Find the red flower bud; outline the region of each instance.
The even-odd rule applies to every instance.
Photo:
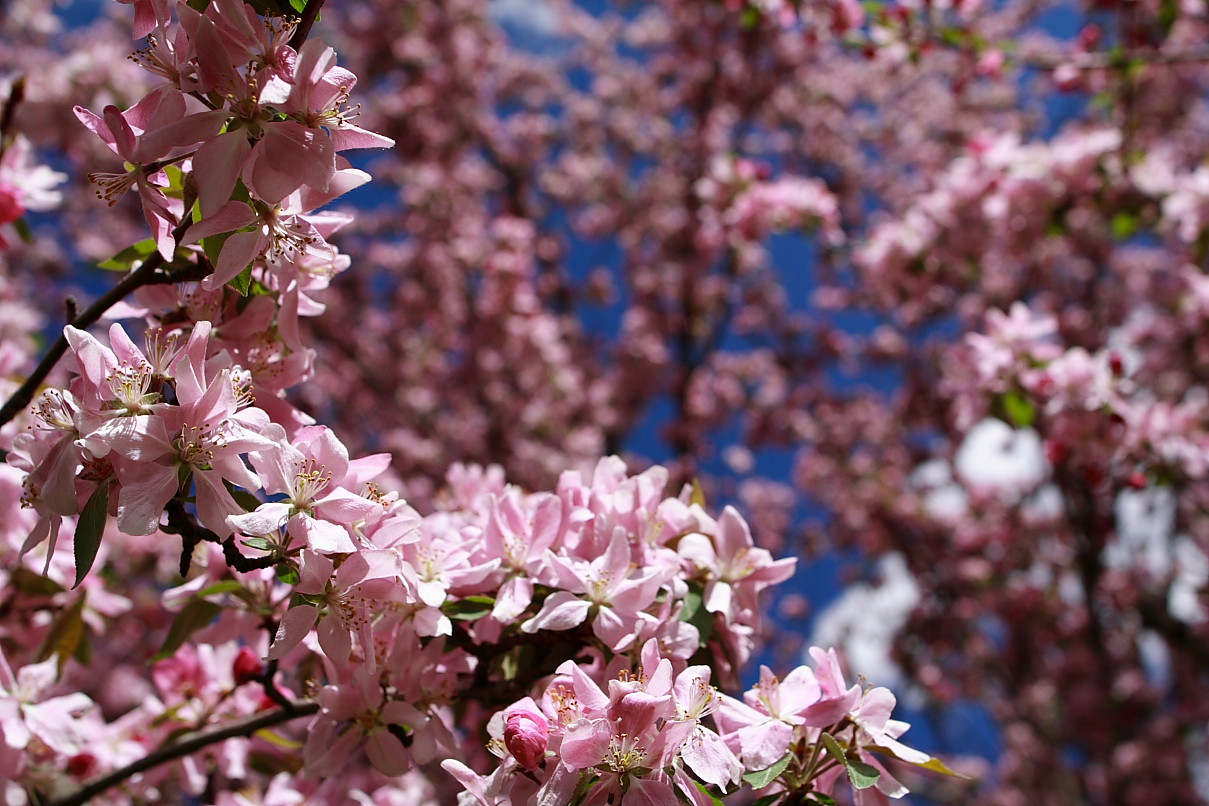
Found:
[[[259,679],[264,673],[264,665],[259,656],[249,646],[242,646],[233,663],[233,676],[237,686]]]
[[[77,780],[82,780],[91,777],[96,771],[98,764],[98,760],[93,754],[86,752],[82,752],[68,758],[66,765],[66,772]]]

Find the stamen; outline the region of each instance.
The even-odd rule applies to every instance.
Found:
[[[88,179],[99,187],[95,195],[112,207],[135,185],[142,172],[141,166],[136,166],[127,172],[121,173],[95,172],[88,174]]]

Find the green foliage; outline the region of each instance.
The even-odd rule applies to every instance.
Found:
[[[714,615],[703,607],[704,583],[694,580],[689,583],[689,587],[684,599],[679,619],[683,622],[689,623],[698,630],[700,638],[700,645],[704,646],[712,636],[714,624]]]
[[[455,600],[447,600],[441,607],[441,611],[450,618],[454,620],[471,621],[479,619],[489,614],[494,606],[495,600],[490,596],[474,595]]]
[[[300,574],[298,568],[292,564],[288,563],[284,563],[276,566],[276,576],[278,580],[284,584],[292,586],[297,585],[300,580]]]
[[[140,241],[124,249],[112,257],[98,264],[98,267],[105,270],[126,272],[130,270],[134,262],[142,262],[157,251],[154,239],[149,238]]]
[[[874,786],[880,776],[880,772],[871,765],[849,757],[847,751],[831,734],[824,732],[821,736],[821,740],[828,753],[845,767],[849,779],[853,787],[859,790]]]
[[[697,781],[693,781],[696,786],[704,796],[710,799],[711,803],[715,806],[723,806],[723,803],[718,796],[713,793],[707,786]],[[679,790],[676,791],[679,795]]]
[[[222,610],[221,606],[200,598],[193,598],[180,612],[170,628],[167,636],[160,650],[151,660],[156,661],[172,656],[194,632],[210,624]]]
[[[1002,419],[1018,428],[1031,427],[1036,420],[1037,410],[1033,403],[1019,390],[1010,390],[999,399],[1003,415]]]
[[[743,775],[743,780],[757,790],[767,786],[777,779],[788,767],[794,757],[792,753],[787,753],[782,758],[766,769],[750,772]]]
[[[1135,234],[1140,227],[1140,222],[1138,216],[1132,212],[1124,211],[1119,211],[1111,218],[1111,228],[1114,239],[1119,240],[1127,240]]]
[[[93,492],[80,515],[77,521],[74,543],[74,549],[76,569],[76,577],[73,589],[79,586],[90,570],[98,552],[108,515],[109,481],[102,481]]]
[[[85,641],[86,627],[83,617],[86,595],[82,593],[69,607],[60,614],[47,634],[37,654],[37,661],[42,662],[53,656],[57,657],[57,673],[61,674],[68,658],[74,655],[87,657],[89,650]]]
[[[50,597],[65,590],[60,584],[49,578],[25,568],[18,567],[9,577],[9,586],[27,595]]]

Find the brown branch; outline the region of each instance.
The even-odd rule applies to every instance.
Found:
[[[13,129],[16,110],[24,98],[25,81],[24,76],[18,76],[12,83],[9,96],[6,100],[0,113],[0,156],[3,156]]]
[[[260,730],[272,727],[300,717],[312,715],[319,711],[319,703],[309,700],[291,703],[289,707],[266,713],[261,713],[209,730],[200,730],[178,741],[163,746],[140,759],[86,785],[72,794],[60,800],[50,801],[46,806],[81,806],[100,794],[140,773],[165,763],[184,757],[210,746],[231,738],[251,736]]]
[[[77,316],[66,324],[85,329],[94,324],[115,304],[140,287],[156,283],[156,273],[163,265],[164,259],[158,251],[147,258],[139,268],[129,274]],[[68,344],[66,336],[61,333],[26,380],[0,408],[0,426],[11,421],[18,413],[32,402],[35,393],[60,359],[67,352]],[[178,242],[186,229],[194,222],[187,215],[173,232],[174,241]]]

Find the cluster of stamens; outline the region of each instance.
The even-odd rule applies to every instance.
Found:
[[[222,431],[222,424],[217,428],[212,428],[209,423],[202,426],[186,426],[173,441],[173,447],[182,463],[206,470],[213,461],[215,449],[221,449],[225,441]]]
[[[646,758],[646,750],[640,743],[638,737],[622,733],[611,738],[609,747],[603,761],[602,766],[613,772],[622,773],[630,771],[641,766]]]
[[[700,719],[716,710],[719,704],[717,688],[709,684],[703,676],[694,677],[686,702],[678,704],[680,719]]]
[[[41,500],[41,489],[31,481],[32,476],[26,476],[22,483],[22,492],[19,501],[22,508],[32,508],[37,507]]]
[[[183,77],[176,63],[171,42],[166,41],[162,50],[159,41],[155,34],[148,34],[147,39],[147,47],[137,50],[127,58],[134,63],[154,74],[161,76],[178,88],[181,87]]]
[[[106,202],[108,206],[112,207],[134,186],[141,175],[142,170],[140,166],[136,166],[125,173],[95,172],[88,174],[88,179],[99,187],[96,191],[97,198]]]
[[[623,668],[618,674],[618,679],[624,683],[637,683],[640,687],[645,688],[650,679],[645,674],[642,666],[638,666],[633,672]]]
[[[317,465],[314,460],[307,459],[296,464],[296,469],[294,478],[292,499],[297,505],[304,506],[309,505],[331,481],[332,475],[325,466]]]
[[[74,432],[76,429],[71,405],[60,390],[54,389],[46,390],[31,412],[35,418],[35,424],[43,430],[52,431],[65,431]]]
[[[237,364],[228,370],[230,381],[234,395],[236,408],[241,409],[254,405],[255,401],[254,388],[252,373]]]
[[[384,493],[380,487],[373,482],[366,482],[363,497],[364,497],[379,504],[384,510],[389,508],[393,502],[392,494]]]
[[[303,254],[308,246],[318,242],[315,237],[296,228],[294,216],[281,216],[279,207],[264,211],[261,217],[269,243],[264,259],[274,263],[278,257],[293,254]]]
[[[776,676],[772,676],[766,680],[764,678],[752,688],[756,693],[759,700],[765,707],[769,714],[775,714],[779,712],[779,681]]]
[[[158,327],[146,331],[144,335],[145,354],[156,377],[167,379],[171,377],[170,370],[172,364],[180,353],[179,338],[180,333],[174,332],[165,335],[163,329]]]
[[[275,18],[269,17],[262,20],[267,35],[262,42],[263,48],[258,60],[253,65],[253,69],[271,69],[280,67],[278,55],[291,38],[296,28],[296,24],[283,18]]]
[[[547,695],[557,712],[557,721],[565,726],[570,724],[579,718],[580,708],[574,692],[561,684],[549,689]]]
[[[125,363],[108,376],[107,380],[116,408],[124,410],[123,414],[134,415],[148,412],[148,406],[156,402],[160,395],[149,391],[153,377],[153,370],[150,364],[144,363],[134,367]]]

